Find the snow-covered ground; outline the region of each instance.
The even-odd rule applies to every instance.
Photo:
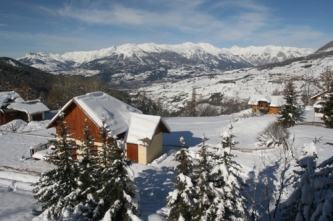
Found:
[[[271,68],[246,68],[228,71],[214,75],[208,75],[195,77],[175,82],[168,82],[158,83],[145,87],[140,88],[138,92],[145,92],[146,96],[164,105],[164,108],[171,112],[180,110],[187,102],[192,99],[192,93],[194,88],[197,95],[196,101],[208,100],[214,94],[219,93],[228,98],[242,99],[248,101],[252,95],[258,94],[261,95],[272,95],[273,93],[282,92],[285,86],[285,82],[291,78],[295,78],[294,84],[297,90],[301,92],[304,90],[304,84],[306,85],[304,78],[309,77],[313,77],[318,82],[320,82],[318,78],[321,73],[328,67],[333,67],[333,60],[331,55],[323,58],[306,61],[293,62],[292,64],[284,66],[278,66]],[[322,92],[322,90],[316,86],[312,85],[309,92],[314,95],[318,92]]]
[[[207,139],[206,144],[210,146],[216,146],[220,141],[220,134],[225,131],[230,123],[233,125],[233,132],[236,136],[237,147],[245,149],[251,149],[256,147],[256,137],[268,124],[277,118],[273,115],[266,115],[255,117],[247,117],[246,111],[238,114],[213,117],[190,118],[180,117],[166,119],[173,132],[164,136],[164,155],[149,165],[132,164],[131,168],[136,177],[140,191],[141,220],[162,220],[165,210],[166,201],[165,199],[173,188],[173,181],[177,173],[172,168],[177,164],[174,160],[174,154],[180,144],[179,137],[184,137],[186,146],[189,146],[189,150],[195,152],[199,150],[198,143],[200,145],[203,133]],[[4,126],[0,126],[0,166],[5,166],[40,172],[48,170],[52,167],[43,161],[36,161],[30,158],[29,151],[30,147],[52,138],[51,134],[54,133],[54,129],[45,129],[46,122],[33,122],[21,126],[18,133],[4,131]],[[32,220],[38,213],[40,205],[35,205],[30,185],[38,180],[38,176],[20,172],[8,170],[0,167],[0,220]],[[321,127],[300,125],[289,129],[291,138],[295,136],[295,141],[293,145],[296,149],[300,150],[304,143],[309,143],[316,137],[321,137],[321,142],[316,144],[319,163],[333,155],[333,147],[325,144],[327,142],[333,142],[333,130]],[[276,156],[276,150],[271,149],[263,151],[254,151],[250,152],[232,151],[238,156],[234,159],[241,165],[243,170],[241,177],[249,184],[254,183],[253,179],[264,169],[260,164],[264,152],[268,156]],[[307,121],[317,120],[311,108],[307,108],[305,112]],[[250,187],[247,194],[252,194]],[[274,170],[269,170],[272,175]],[[288,192],[284,197],[288,197]]]

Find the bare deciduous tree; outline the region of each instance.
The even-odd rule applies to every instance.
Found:
[[[320,75],[320,77],[319,77],[323,84],[324,90],[325,90],[329,91],[331,86],[332,84],[333,86],[333,70],[329,67],[327,67]]]
[[[309,72],[308,70],[303,76],[301,88],[301,95],[302,101],[303,101],[305,105],[310,105],[310,99],[316,92],[315,87],[316,89],[315,84],[316,80],[315,80],[313,72]]]

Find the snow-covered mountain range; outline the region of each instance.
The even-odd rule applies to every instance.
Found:
[[[136,76],[141,76],[146,81],[162,79],[168,74],[175,75],[175,71],[183,74],[176,74],[180,78],[186,78],[183,76],[217,73],[222,71],[255,66],[276,62],[280,62],[289,59],[308,55],[315,51],[312,49],[306,48],[284,47],[272,46],[240,48],[236,46],[229,49],[225,48],[219,48],[207,43],[195,43],[182,43],[184,44],[172,45],[148,43],[144,44],[126,44],[94,51],[69,52],[62,54],[30,53],[18,59],[18,61],[42,70],[56,74],[60,74],[83,75],[88,76],[96,74],[101,74],[108,77],[113,76],[117,80],[127,77]]]
[[[136,92],[143,92],[146,96],[163,105],[163,108],[171,112],[176,112],[184,108],[187,102],[191,101],[194,89],[197,96],[197,102],[205,104],[209,102],[217,94],[223,96],[223,99],[232,98],[236,100],[247,102],[252,95],[260,94],[261,95],[282,95],[285,85],[288,80],[293,79],[297,90],[301,96],[303,94],[312,96],[323,91],[323,82],[320,82],[319,75],[329,69],[333,70],[333,41],[312,54],[304,57],[258,67],[254,67],[225,71],[222,73],[210,75],[203,75],[181,80],[176,82],[165,82],[157,83],[144,87],[139,88]]]

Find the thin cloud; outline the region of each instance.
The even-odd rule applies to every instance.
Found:
[[[58,15],[64,17],[73,18],[88,24],[113,25],[127,25],[145,28],[157,28],[161,29],[166,28],[173,28],[179,31],[187,32],[191,31],[198,32],[215,32],[213,30],[228,29],[235,24],[243,24],[242,20],[246,19],[246,16],[252,16],[249,21],[254,29],[253,31],[259,26],[265,26],[265,15],[260,16],[258,10],[261,12],[267,10],[264,8],[259,6],[255,7],[252,5],[247,7],[245,4],[240,7],[251,10],[243,13],[239,13],[232,17],[223,17],[223,15],[213,16],[208,9],[208,11],[197,10],[205,1],[191,1],[191,3],[179,1],[170,1],[164,12],[156,12],[150,11],[140,8],[128,7],[118,4],[110,4],[109,8],[105,9],[89,7],[81,9],[71,5],[66,5],[57,11]],[[239,7],[239,4],[232,4],[229,2],[227,7]],[[234,22],[232,24],[227,24],[222,20]],[[222,6],[219,3],[217,7]]]

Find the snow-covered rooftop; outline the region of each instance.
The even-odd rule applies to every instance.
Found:
[[[3,105],[4,106],[10,101],[20,102],[24,102],[24,101],[20,96],[19,94],[14,91],[7,91],[3,92],[0,92],[0,109]]]
[[[326,94],[328,91],[323,91],[325,92],[321,92],[311,97],[310,99],[313,99],[321,96],[322,95]]]
[[[128,128],[129,121],[130,117],[130,113],[135,113],[142,114],[141,111],[113,97],[103,92],[98,91],[75,97],[66,104],[51,121],[48,127],[50,127],[55,120],[72,102],[74,102],[79,105],[88,116],[95,122],[97,126],[102,126],[103,120],[115,134],[119,134],[125,132]]]
[[[41,113],[47,111],[49,111],[49,108],[45,106],[42,102],[30,103],[18,103],[14,102],[16,103],[12,103],[6,107],[12,109],[13,109],[28,113],[28,114],[32,114]]]
[[[145,142],[142,140],[148,141],[152,140],[152,139],[159,124],[162,123],[166,127],[166,131],[164,132],[171,132],[171,130],[164,120],[159,116],[147,115],[132,113],[131,112],[130,117],[129,129],[125,138],[126,142],[130,143],[141,144]]]
[[[285,104],[285,99],[284,101],[283,96],[279,96],[261,95],[252,95],[248,103],[250,105],[258,105],[259,100],[260,101],[264,101],[270,103],[270,106],[273,107],[279,107]]]

